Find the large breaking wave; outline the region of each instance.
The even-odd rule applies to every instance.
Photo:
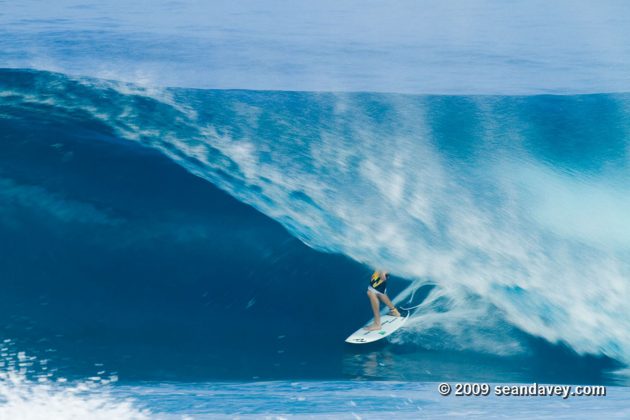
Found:
[[[508,96],[420,96],[389,94],[163,89],[139,88],[133,85],[26,70],[3,70],[0,74],[0,118],[46,118],[52,121],[92,119],[125,140],[159,150],[190,172],[214,184],[284,225],[298,239],[318,250],[341,253],[367,265],[383,267],[412,281],[399,300],[407,299],[422,284],[435,285],[399,340],[426,345],[509,354],[527,351],[518,331],[568,346],[579,353],[603,355],[627,362],[630,358],[630,268],[629,175],[630,94]],[[56,208],[55,196],[17,190],[10,179],[0,179],[0,199],[42,201],[59,216],[115,225],[117,218],[80,203]]]

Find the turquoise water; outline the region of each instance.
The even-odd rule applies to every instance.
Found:
[[[54,9],[27,2],[0,5],[0,313],[0,416],[98,416],[105,418],[255,416],[437,417],[539,414],[551,417],[627,416],[627,366],[630,355],[630,296],[629,151],[627,15],[621,1],[592,5],[557,2],[540,15],[540,4],[486,2],[301,4],[160,3],[106,4],[67,1]],[[388,341],[365,347],[346,346],[343,339],[371,317],[365,290],[372,266],[391,271],[390,293],[400,307],[417,307],[406,326]],[[440,382],[606,384],[612,390],[606,398],[538,399],[440,397],[435,386]]]

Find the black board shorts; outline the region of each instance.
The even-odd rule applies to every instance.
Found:
[[[368,291],[371,291],[378,294],[385,294],[386,292],[386,282],[382,282],[382,283],[375,287],[371,286],[372,285],[368,286]]]

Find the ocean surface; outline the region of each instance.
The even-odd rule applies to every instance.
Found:
[[[536,2],[516,2],[512,9],[497,2],[406,3],[285,4],[167,2],[107,5],[72,0],[54,9],[32,0],[0,7],[0,418],[385,418],[485,418],[492,416],[567,418],[626,418],[630,413],[630,220],[630,54],[623,39],[630,16],[623,2],[581,3],[568,14],[569,2],[557,2],[543,17]],[[388,340],[367,346],[348,346],[343,339],[372,317],[365,289],[374,266],[393,273],[388,291],[400,308],[413,308],[406,326]],[[606,385],[606,397],[441,397],[437,390],[439,383]],[[416,29],[417,18],[436,30]]]

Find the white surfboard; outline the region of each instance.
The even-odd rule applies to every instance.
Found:
[[[381,330],[369,331],[363,327],[356,331],[345,340],[347,343],[358,344],[364,344],[374,342],[384,338],[390,335],[404,325],[409,315],[403,317],[396,317],[389,315],[381,316]]]

